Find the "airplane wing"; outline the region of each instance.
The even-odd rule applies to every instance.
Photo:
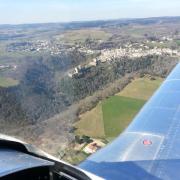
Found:
[[[180,64],[176,66],[176,67],[152,97],[145,105],[126,130],[115,140],[110,144],[93,155],[79,165],[79,167],[96,175],[105,179],[114,179],[112,180],[126,179],[180,179]]]

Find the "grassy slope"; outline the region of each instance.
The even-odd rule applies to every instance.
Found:
[[[76,134],[82,135],[84,134],[93,137],[98,137],[103,138],[105,136],[104,129],[103,121],[102,108],[101,103],[99,103],[95,108],[90,111],[87,112],[80,116],[80,121],[78,121],[75,125],[76,128],[78,128],[76,132]]]
[[[0,87],[9,87],[18,85],[18,81],[13,79],[9,78],[0,77]]]
[[[119,93],[116,95],[122,96],[135,98],[139,99],[148,100],[150,96],[151,97],[155,90],[159,87],[162,82],[163,79],[161,78],[156,78],[156,80],[151,80],[147,77],[143,78],[140,78],[136,79],[133,81],[128,85]]]
[[[145,102],[146,101],[132,98],[116,96],[112,96],[112,97],[103,102],[102,106],[103,114],[104,125],[105,129],[105,133],[107,137],[115,137],[119,135],[119,133],[123,131],[128,125],[144,104]]]
[[[109,98],[100,103],[93,109],[81,115],[80,120],[75,125],[76,128],[78,128],[76,132],[77,134],[81,134],[88,135],[92,137],[106,137],[107,139],[111,139],[115,137],[125,129],[131,121],[135,115],[141,108],[146,101],[160,85],[163,79],[157,77],[156,80],[151,80],[147,77],[143,77],[145,78],[140,78],[136,79],[124,88],[124,90],[119,93],[115,96]]]

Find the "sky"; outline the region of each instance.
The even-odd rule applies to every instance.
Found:
[[[12,24],[35,23],[60,22],[82,21],[97,20],[115,19],[126,18],[142,18],[147,17],[170,16],[180,16],[180,0],[0,0],[0,24]]]

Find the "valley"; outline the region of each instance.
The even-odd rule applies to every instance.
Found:
[[[161,17],[157,18],[102,21],[62,23],[33,24],[27,25],[0,25],[0,133],[11,135],[19,138],[37,146],[50,153],[60,158],[76,164],[89,155],[84,150],[86,146],[94,142],[98,147],[92,146],[97,150],[102,146],[110,142],[122,132],[128,125],[175,65],[179,62],[180,52],[180,17]]]

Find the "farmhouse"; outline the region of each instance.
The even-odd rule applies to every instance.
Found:
[[[101,148],[105,146],[105,144],[99,140],[93,140],[93,142],[89,143],[83,150],[85,153],[90,154],[94,153]]]

